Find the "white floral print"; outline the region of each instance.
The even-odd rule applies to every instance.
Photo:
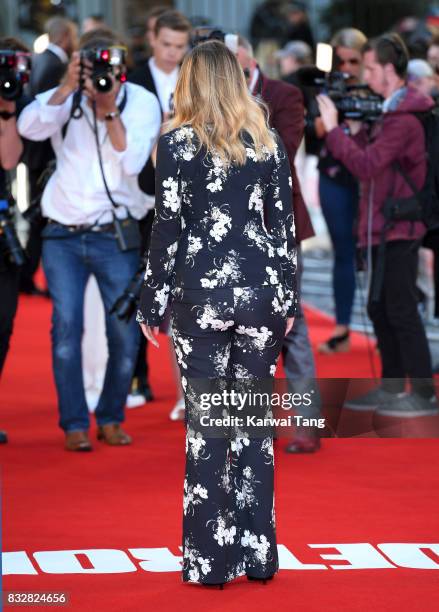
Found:
[[[248,530],[244,530],[244,534],[241,538],[241,545],[249,550],[247,553],[249,559],[252,563],[257,562],[263,565],[266,565],[268,561],[268,556],[270,552],[270,544],[266,536],[262,533],[259,537]]]
[[[271,340],[273,332],[265,326],[261,326],[259,329],[251,326],[247,327],[243,325],[239,325],[236,329],[236,333],[245,336],[248,341],[254,346],[254,348],[260,351],[264,350]]]
[[[224,512],[218,512],[218,517],[207,522],[207,525],[211,525],[213,532],[213,538],[220,547],[232,545],[237,534],[237,529],[235,523],[235,517],[233,512],[226,511]]]
[[[208,490],[199,483],[194,486],[193,485],[189,485],[187,480],[185,477],[184,484],[183,507],[185,516],[190,510],[194,515],[195,507],[203,502],[202,501],[208,498]]]

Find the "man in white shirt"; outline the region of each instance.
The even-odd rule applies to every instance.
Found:
[[[156,20],[153,32],[149,32],[148,41],[152,50],[152,55],[144,65],[136,69],[129,77],[130,81],[142,86],[156,96],[160,104],[163,120],[167,120],[171,111],[171,100],[178,80],[180,65],[188,49],[191,29],[191,24],[183,14],[172,9],[159,13]],[[138,359],[134,374],[131,392],[127,400],[127,406],[133,408],[141,405],[153,398],[148,379],[148,366],[146,356],[146,339],[142,336]],[[154,214],[154,190],[155,178],[154,167],[151,158],[139,176],[139,184],[142,190],[150,196],[150,210],[141,223],[143,240],[142,251],[148,248],[150,235]]]
[[[60,86],[38,95],[20,117],[18,128],[22,136],[35,140],[50,138],[57,160],[56,170],[49,180],[42,197],[42,213],[48,220],[43,236],[43,264],[54,306],[52,336],[54,370],[59,402],[60,424],[66,435],[66,449],[77,451],[92,450],[88,436],[89,418],[82,377],[81,350],[84,293],[88,278],[92,273],[96,278],[104,303],[109,356],[103,390],[95,412],[99,438],[112,445],[127,445],[132,439],[120,428],[124,418],[124,406],[137,354],[139,336],[135,321],[124,323],[109,311],[139,266],[139,248],[121,251],[117,239],[113,217],[139,219],[145,215],[146,207],[145,196],[138,187],[137,176],[146,162],[157,139],[160,127],[160,108],[155,96],[132,84],[123,84],[112,75],[113,87],[109,93],[100,93],[95,90],[90,79],[90,64],[87,64],[85,84],[80,102],[82,114],[78,120],[71,116],[74,93],[79,87],[80,67],[79,53],[74,53],[65,77]],[[96,30],[83,36],[80,49],[105,48],[118,44],[117,38],[106,30]],[[93,99],[96,103],[97,132],[101,150],[104,175],[114,202],[120,206],[113,208],[106,190],[99,162],[91,103]]]

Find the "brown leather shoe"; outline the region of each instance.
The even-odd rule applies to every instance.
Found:
[[[69,451],[82,452],[88,452],[92,450],[92,448],[87,431],[74,431],[66,432],[65,449]]]
[[[132,438],[121,428],[120,424],[106,424],[108,425],[99,426],[98,428],[97,439],[105,442],[110,445],[122,446],[131,444]]]

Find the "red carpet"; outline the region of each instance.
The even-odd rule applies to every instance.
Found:
[[[56,397],[51,373],[49,327],[50,303],[37,297],[21,300],[10,356],[1,385],[1,425],[10,436],[10,443],[0,448],[2,475],[3,551],[17,555],[4,557],[11,574],[3,577],[4,591],[66,591],[71,598],[67,609],[83,612],[92,611],[244,610],[363,611],[437,611],[439,558],[438,517],[439,488],[438,447],[436,440],[325,439],[320,454],[292,457],[283,453],[284,439],[277,442],[276,514],[284,567],[270,585],[253,584],[241,579],[219,591],[182,584],[174,557],[180,554],[184,444],[182,424],[167,419],[175,394],[168,382],[171,369],[163,335],[159,352],[152,350],[152,385],[158,400],[146,407],[129,412],[126,427],[136,442],[129,448],[107,448],[95,442],[95,452],[83,456],[63,452],[63,435],[57,427]],[[370,365],[364,338],[355,335],[353,351],[345,355],[318,358],[319,376],[370,376]],[[315,311],[308,311],[313,343],[328,336],[332,322]],[[97,573],[111,562],[110,573]],[[18,571],[34,572],[19,576]],[[342,553],[351,560],[341,560]]]

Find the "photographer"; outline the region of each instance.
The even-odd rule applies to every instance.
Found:
[[[88,437],[89,419],[82,375],[81,350],[84,293],[88,278],[92,273],[96,278],[104,304],[109,355],[103,390],[95,413],[98,426],[98,438],[111,445],[127,445],[132,439],[120,428],[124,418],[124,406],[135,361],[139,338],[135,320],[128,323],[109,313],[114,303],[138,268],[139,260],[137,220],[145,214],[145,197],[138,187],[137,176],[146,161],[157,138],[160,126],[160,110],[156,98],[138,86],[124,82],[124,65],[118,65],[118,73],[112,60],[120,52],[116,36],[108,30],[93,30],[80,40],[81,54],[74,53],[65,77],[60,86],[37,96],[35,101],[24,110],[19,122],[19,132],[30,139],[43,140],[50,137],[57,161],[56,170],[49,180],[42,196],[42,214],[49,220],[43,232],[43,265],[54,306],[52,338],[54,370],[59,402],[60,424],[66,435],[66,450],[87,451],[92,448]]]
[[[418,312],[416,285],[418,249],[426,228],[421,221],[395,220],[387,227],[384,214],[389,198],[410,198],[413,193],[409,183],[413,183],[419,189],[423,186],[427,171],[425,138],[423,126],[414,113],[426,112],[433,107],[433,100],[406,85],[408,51],[397,34],[388,34],[368,42],[363,49],[365,81],[374,92],[385,97],[382,118],[370,126],[356,122],[350,122],[350,137],[338,124],[338,113],[332,101],[325,94],[318,97],[321,116],[327,132],[326,146],[361,182],[361,196],[359,216],[359,242],[362,247],[371,246],[372,275],[368,311],[374,326],[382,361],[382,385],[350,403],[349,407],[359,409],[378,409],[379,414],[408,417],[438,413],[438,406],[432,378],[431,358],[424,328]],[[404,394],[406,376],[411,380],[411,393]]]
[[[22,258],[22,254],[15,231],[11,208],[11,193],[8,172],[16,167],[23,153],[23,143],[17,131],[16,119],[28,100],[22,94],[20,85],[14,89],[10,85],[17,76],[4,74],[2,67],[0,97],[0,296],[0,377],[5,363],[13,328],[13,323],[17,307],[20,272],[20,265]],[[16,39],[10,38],[0,39],[0,55],[4,56],[12,52],[19,52],[28,53],[28,49]],[[5,432],[0,432],[0,443],[5,443],[7,439]],[[8,90],[12,92],[12,96],[7,94]],[[2,93],[7,99],[1,96]]]

